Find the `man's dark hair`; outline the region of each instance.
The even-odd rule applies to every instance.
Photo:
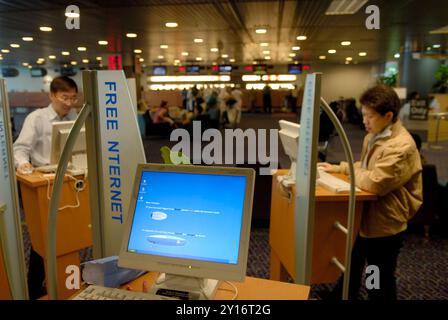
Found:
[[[371,108],[383,116],[388,112],[392,112],[393,114],[392,122],[396,122],[399,111],[401,106],[398,96],[394,90],[390,87],[383,85],[377,85],[365,91],[361,96],[360,101],[363,106]]]
[[[74,88],[76,92],[78,92],[78,88],[76,82],[70,78],[66,76],[60,76],[55,78],[54,78],[50,85],[50,92],[54,94],[61,91],[66,92]]]

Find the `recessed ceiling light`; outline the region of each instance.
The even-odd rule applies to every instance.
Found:
[[[100,45],[108,45],[108,41],[104,40],[99,40],[98,43]]]
[[[264,49],[263,54],[267,55],[270,54],[270,50],[265,50]]]
[[[429,51],[433,48],[430,47],[427,47],[426,50]]]
[[[231,59],[228,61],[234,63],[236,60],[235,59]]]
[[[253,61],[252,64],[254,64],[254,65],[258,63],[255,61]]]
[[[267,60],[271,60],[271,57],[269,56],[265,56],[264,59]]]
[[[101,61],[102,59],[102,57],[101,56],[97,56],[96,59],[96,60]]]
[[[269,46],[269,43],[260,43],[260,46],[265,47]]]
[[[18,44],[13,43],[9,45],[13,48],[18,48],[21,46]]]
[[[22,37],[22,40],[25,41],[33,41],[33,37]]]
[[[37,60],[36,63],[39,64],[44,64],[45,61],[43,60]]]
[[[168,47],[168,45],[164,44],[160,45],[160,48],[163,49],[167,49]]]
[[[341,44],[343,46],[347,46],[351,45],[351,42],[349,41],[342,41]]]
[[[442,46],[439,44],[435,44],[431,47],[435,48],[439,48]]]
[[[217,52],[220,50],[217,48],[211,48],[210,51],[213,52]]]
[[[203,39],[199,38],[195,38],[194,41],[196,43],[203,43]]]
[[[328,53],[332,54],[336,53],[336,50],[335,49],[331,49],[327,51],[329,52]]]
[[[86,64],[89,63],[89,59],[82,59],[82,62]]]
[[[77,61],[71,61],[71,63],[70,61],[71,65],[77,65]]]
[[[265,28],[258,28],[254,31],[258,34],[263,34],[267,33],[267,29]]]
[[[289,57],[294,57],[297,55],[295,53],[291,53],[290,52]]]
[[[202,61],[202,57],[196,57],[196,61]]]
[[[142,53],[142,50],[140,49],[134,49],[133,52],[137,54],[138,54]]]
[[[346,60],[345,63],[345,64],[349,64],[350,62]]]
[[[4,53],[8,53],[11,51],[8,49],[2,49],[1,52]]]
[[[56,59],[56,56],[54,55],[49,55],[48,58],[51,59]]]
[[[351,57],[346,57],[347,62],[348,61],[352,61],[354,59]]]
[[[165,23],[165,26],[169,28],[174,28],[178,26],[179,25],[175,22],[169,22]]]
[[[52,30],[52,28],[47,26],[41,26],[39,29],[44,32],[51,32]]]
[[[221,57],[224,58],[228,58],[228,54],[222,54]]]
[[[300,50],[300,46],[293,46],[292,49],[294,51],[296,51]]]
[[[21,64],[26,67],[27,65],[28,67],[29,63],[25,62]]]
[[[180,63],[180,60],[178,59],[174,59],[174,63]]]
[[[66,51],[62,51],[61,54],[65,56],[71,55],[70,54],[70,52]]]
[[[139,58],[139,62],[144,62],[144,58]]]
[[[361,56],[365,56],[368,54],[365,52],[359,52],[359,54],[357,55]]]
[[[159,59],[163,59],[165,57],[163,55],[159,55],[158,58]]]
[[[394,58],[398,58],[396,59],[400,58],[400,54],[399,53],[395,53],[397,54],[394,54]]]
[[[187,56],[190,54],[187,52],[182,52],[181,55],[183,56]]]
[[[127,32],[126,37],[131,38],[136,38],[137,36],[137,34],[135,33],[128,33]]]
[[[322,60],[326,59],[326,56],[324,55],[322,55],[318,57],[320,58],[318,59]]]
[[[85,51],[88,49],[85,47],[78,47],[77,50],[80,51]]]
[[[306,36],[302,35],[299,36],[298,35],[296,39],[300,41],[306,40],[308,38]]]

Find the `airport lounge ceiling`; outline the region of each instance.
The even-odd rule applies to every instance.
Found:
[[[345,15],[325,15],[333,0],[271,1],[247,1],[224,0],[209,1],[191,0],[77,1],[42,1],[15,0],[11,1],[0,1],[0,62],[2,66],[18,66],[25,63],[35,66],[39,57],[44,67],[76,61],[77,65],[99,63],[99,56],[104,60],[110,55],[121,54],[125,65],[130,65],[135,54],[147,65],[162,64],[168,65],[193,63],[200,64],[224,63],[247,64],[264,61],[273,64],[285,64],[294,61],[313,63],[319,61],[329,63],[344,63],[349,56],[353,63],[392,61],[394,55],[406,51],[421,52],[437,58],[444,58],[448,52],[448,31],[440,29],[448,25],[448,0],[338,0],[340,5],[358,5],[357,13]],[[78,6],[80,11],[80,30],[67,30],[65,8],[72,4]],[[370,30],[366,29],[366,8],[370,5],[376,5],[380,10],[380,30]],[[50,27],[52,31],[41,31],[40,27]],[[306,36],[306,40],[297,40],[297,36]],[[350,45],[342,45],[342,41],[349,41]],[[334,54],[329,53],[330,48],[336,50]],[[136,37],[127,37],[132,32]],[[168,28],[168,22],[175,23]]]

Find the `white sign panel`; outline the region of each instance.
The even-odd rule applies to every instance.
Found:
[[[146,159],[135,112],[136,108],[132,102],[126,79],[122,71],[96,71],[96,95],[95,99],[97,103],[93,103],[92,107],[97,110],[92,113],[97,116],[96,122],[99,128],[95,131],[99,134],[96,141],[97,149],[98,190],[101,196],[100,213],[102,252],[102,256],[118,255],[121,244],[123,228],[129,206],[131,192],[137,164],[146,163]]]

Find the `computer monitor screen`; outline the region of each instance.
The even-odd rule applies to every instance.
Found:
[[[157,75],[162,76],[167,74],[167,71],[166,66],[153,66],[152,70],[152,74],[155,75]]]
[[[294,180],[296,175],[296,165],[298,150],[298,146],[300,130],[300,125],[296,123],[283,120],[279,120],[280,129],[279,134],[285,152],[289,157],[291,161],[291,166],[289,174],[290,178]]]
[[[196,74],[200,72],[200,66],[198,65],[187,65],[186,68],[186,73],[189,74]]]
[[[254,74],[263,75],[267,73],[267,65],[265,64],[255,64],[257,65],[253,65],[253,72]]]
[[[212,296],[215,289],[208,287],[211,283],[217,284],[217,280],[226,280],[243,281],[246,273],[254,179],[253,169],[186,165],[140,164],[137,170],[119,258],[119,265],[124,267],[144,270],[164,272],[171,279],[177,279],[169,282],[171,289],[202,293],[207,297]],[[200,289],[191,287],[186,279],[192,278],[200,278]],[[152,290],[157,293],[158,286]]]
[[[233,68],[232,65],[219,65],[218,68],[219,73],[231,73]]]
[[[58,164],[61,155],[69,134],[73,125],[75,121],[58,121],[52,123],[51,151],[50,154],[50,164]],[[79,133],[76,141],[72,151],[72,156],[71,161],[74,166],[83,169],[87,168],[86,138],[85,133],[85,128],[83,127]]]
[[[288,73],[291,74],[301,74],[302,72],[302,64],[289,64],[288,67]]]

